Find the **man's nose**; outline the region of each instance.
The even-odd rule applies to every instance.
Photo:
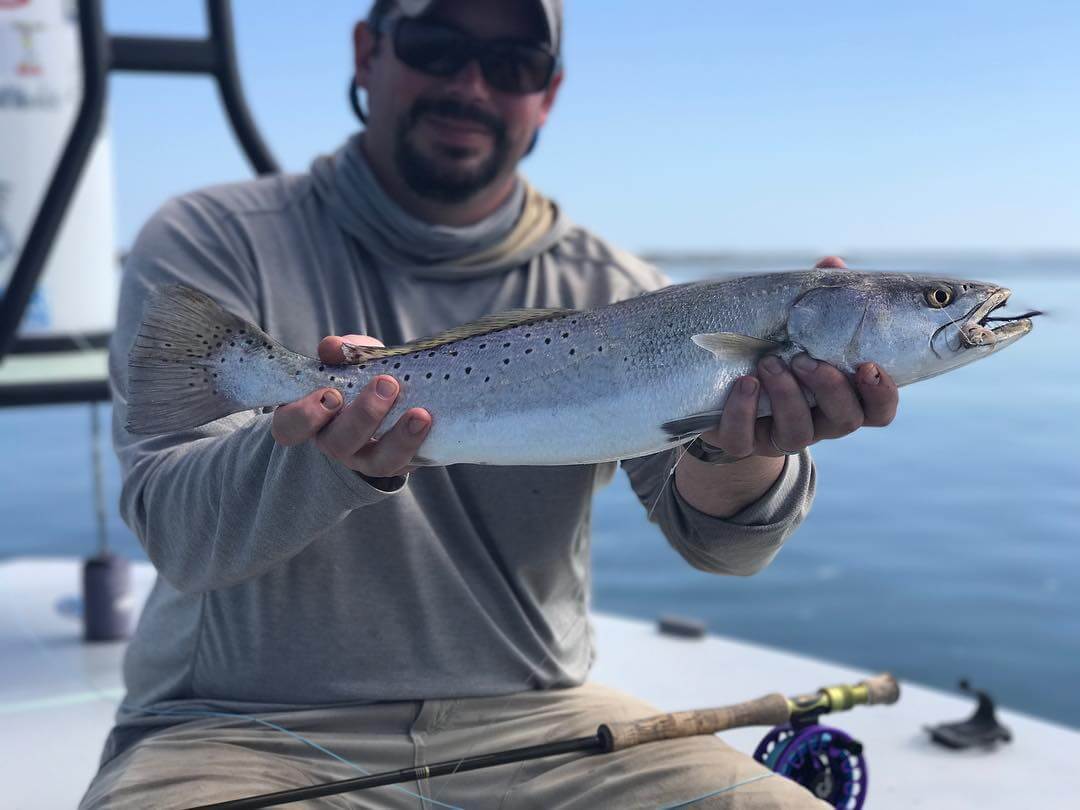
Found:
[[[451,85],[465,92],[472,98],[486,98],[490,97],[491,89],[484,77],[477,58],[470,58],[461,69],[450,78]]]

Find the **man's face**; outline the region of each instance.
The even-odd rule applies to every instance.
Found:
[[[380,35],[373,52],[365,53],[365,36],[357,33],[357,79],[368,92],[369,111],[366,144],[373,158],[387,168],[388,162],[416,195],[443,202],[460,202],[509,177],[528,148],[536,130],[543,124],[555,97],[557,80],[545,91],[524,95],[509,94],[492,88],[484,78],[478,64],[472,60],[453,76],[432,76],[408,67],[395,56],[391,35]],[[481,40],[508,38],[544,42],[545,25],[534,0],[440,0],[425,17],[453,26]]]

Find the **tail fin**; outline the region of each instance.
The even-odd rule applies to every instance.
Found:
[[[127,431],[137,434],[156,434],[193,428],[252,407],[229,396],[215,374],[215,367],[221,368],[223,354],[237,343],[277,344],[258,327],[230,313],[201,292],[179,285],[159,289],[148,301],[139,331],[129,357]]]

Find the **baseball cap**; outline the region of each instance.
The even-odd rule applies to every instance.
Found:
[[[540,7],[546,24],[548,35],[548,44],[556,55],[560,53],[562,26],[562,16],[563,4],[562,0],[534,0]],[[436,0],[394,0],[394,5],[405,15],[411,17],[422,16]]]

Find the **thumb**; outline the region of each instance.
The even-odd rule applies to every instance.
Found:
[[[383,343],[374,337],[363,335],[350,334],[343,336],[328,336],[321,341],[318,347],[318,356],[322,362],[330,364],[341,364],[346,362],[340,346],[345,343],[362,346],[383,347]]]

